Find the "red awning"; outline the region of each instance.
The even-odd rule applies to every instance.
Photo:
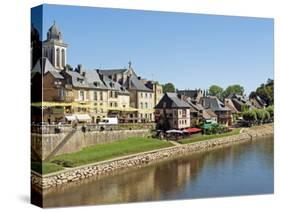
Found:
[[[184,129],[184,131],[190,133],[195,133],[203,131],[199,128],[187,128],[189,129]]]

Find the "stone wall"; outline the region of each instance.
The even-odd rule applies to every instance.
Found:
[[[54,173],[49,174],[42,176],[36,173],[32,172],[31,177],[32,185],[39,188],[43,189],[43,192],[47,192],[60,185],[68,183],[68,184],[73,183],[80,180],[93,177],[99,177],[113,172],[130,168],[137,168],[135,167],[146,165],[153,162],[161,160],[170,159],[170,158],[185,154],[192,153],[214,149],[219,148],[237,143],[247,142],[250,139],[254,137],[260,136],[273,135],[273,127],[269,126],[262,129],[254,130],[245,130],[246,132],[236,135],[208,140],[189,144],[175,146],[147,152],[135,154],[101,162],[86,165],[61,171]]]
[[[73,135],[62,147],[55,155],[57,155],[65,153],[69,153],[81,150],[83,148],[91,145],[103,143],[107,143],[128,138],[137,136],[138,137],[144,137],[149,135],[149,129],[143,129],[139,130],[130,130],[108,131],[93,131],[84,133],[80,130],[76,131]],[[66,135],[65,133],[61,133],[57,134],[45,134],[41,135],[37,134],[32,134],[31,139],[31,144],[32,150],[36,152],[39,157],[43,160],[59,145]]]

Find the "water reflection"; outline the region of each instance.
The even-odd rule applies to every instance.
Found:
[[[88,180],[71,187],[57,190],[45,196],[44,201],[44,206],[49,207],[96,204],[120,203],[141,201],[162,200],[221,196],[269,193],[273,193],[273,137],[259,139],[265,141],[249,142],[207,152],[181,157],[168,161],[155,164],[151,166],[129,171],[97,180]]]

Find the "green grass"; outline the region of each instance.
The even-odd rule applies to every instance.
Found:
[[[215,138],[219,138],[233,135],[239,134],[239,133],[241,129],[242,128],[237,128],[235,129],[234,129],[230,132],[225,133],[221,134],[207,135],[198,136],[194,137],[181,140],[180,143],[185,144],[192,143],[200,141],[207,140]]]
[[[162,148],[172,146],[169,142],[156,139],[139,137],[135,137],[127,139],[106,144],[99,144],[84,148],[80,151],[72,153],[64,154],[56,156],[51,160],[51,164],[56,163],[65,165],[66,163],[68,167],[73,167],[87,164],[91,163],[105,160],[136,153]]]
[[[63,167],[59,165],[53,163],[45,162],[31,162],[31,169],[36,172],[41,174],[45,174],[58,171],[63,170]]]

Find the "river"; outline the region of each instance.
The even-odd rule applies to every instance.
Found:
[[[262,137],[257,140],[196,154],[175,158],[170,160],[157,163],[149,166],[120,173],[97,180],[86,180],[74,186],[69,186],[58,188],[54,191],[45,195],[43,203],[44,207],[52,207],[82,205],[122,203],[131,202],[201,198],[241,195],[270,194],[274,192],[273,137]]]

